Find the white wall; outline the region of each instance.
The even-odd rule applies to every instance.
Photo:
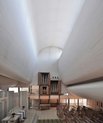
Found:
[[[80,96],[81,97],[89,99],[91,99],[103,102],[103,81],[99,82],[87,84],[80,85],[68,87],[68,90]]]
[[[35,36],[35,32],[32,36],[32,29],[30,24],[30,20],[28,18],[25,1],[24,0],[20,1],[22,0],[7,0],[5,1],[1,0],[0,3],[0,74],[8,76],[12,78],[14,78],[20,81],[32,81],[33,74],[34,72],[35,74],[34,69],[36,69],[36,47],[35,40],[36,40],[34,36]]]
[[[59,70],[61,74],[62,79],[65,84],[76,83],[76,82],[90,79],[102,76],[103,74],[103,0],[86,0],[84,5],[78,18],[76,23],[75,24],[71,34],[69,38],[68,39],[63,51],[62,57],[60,58],[59,65]]]

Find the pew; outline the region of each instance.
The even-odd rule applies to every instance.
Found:
[[[68,107],[67,105],[62,106],[64,105],[59,105],[57,109],[57,114],[60,119],[66,123],[103,123],[103,112],[102,110],[98,111],[92,109],[84,106],[75,107],[77,106]]]

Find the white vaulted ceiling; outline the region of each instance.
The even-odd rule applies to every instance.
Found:
[[[13,80],[19,81],[26,82],[31,82],[34,71],[36,68],[36,54],[37,48],[36,50],[36,45],[32,45],[35,44],[35,33],[33,33],[32,31],[30,20],[30,19],[28,16],[28,14],[25,6],[24,1],[18,0],[0,0],[0,87],[4,82],[1,76],[1,75],[4,76],[11,78],[11,84]],[[5,81],[10,83],[10,80],[8,81],[7,77]],[[33,34],[32,36],[32,32]],[[2,80],[2,84],[1,82]]]
[[[96,78],[103,76],[103,0],[86,0],[86,1],[80,14],[76,22],[71,34],[63,51],[62,57],[60,58],[59,65],[59,70],[61,73],[62,79],[67,85],[70,84],[76,83],[91,79]]]
[[[53,46],[56,47],[63,49],[67,39],[69,36],[73,28],[75,22],[83,5],[84,1],[84,0],[49,0],[29,0],[28,3],[29,13],[30,11],[32,21],[34,22],[37,39],[37,46],[39,51],[47,47]]]
[[[102,63],[103,59],[103,6],[103,0],[14,0],[0,0],[0,74],[9,77],[16,80],[32,82],[33,81],[37,83],[37,81],[32,77],[37,76],[37,71],[45,71],[52,72],[55,74],[60,74],[61,78],[65,84],[70,84],[89,79],[95,78],[103,75],[103,67]]]
[[[75,0],[29,0],[27,3],[28,11],[31,17],[32,23],[36,33],[37,42],[38,56],[38,71],[50,72],[52,76],[53,75],[57,75],[59,74],[58,67],[58,59],[61,55],[67,40],[73,28],[77,18],[78,18],[80,11],[85,1],[86,0],[78,0],[78,2]]]
[[[70,87],[68,87],[68,91],[70,91],[76,94],[81,97],[87,98],[88,99],[92,99],[103,102],[103,94],[102,96],[103,90],[103,81],[98,81],[100,82],[96,82],[87,84],[78,85]]]
[[[57,66],[58,68],[57,62],[64,47],[67,39],[69,36],[71,32],[82,7],[85,0],[78,0],[78,2],[75,0],[27,0],[29,1],[23,0],[1,0],[0,3],[0,75],[6,76],[16,80],[19,81],[26,81],[30,82],[34,79],[35,80],[33,77],[38,71],[37,72],[37,67],[39,67],[38,70],[41,70],[43,65],[43,71],[49,70],[50,67],[54,73],[57,72]],[[49,68],[45,69],[46,64],[41,61],[43,61],[45,57],[46,57]],[[41,64],[37,64],[37,62],[39,63]],[[54,66],[55,63],[55,68]]]
[[[7,84],[7,86],[24,85],[20,82],[27,82],[25,83],[31,82],[38,83],[37,77],[37,73],[41,71],[44,72],[50,72],[52,76],[56,75],[60,77],[65,85],[76,83],[95,78],[103,76],[103,0],[0,0],[0,87],[4,88]],[[102,100],[103,96],[98,97],[103,91],[103,81],[94,84],[94,83],[88,85],[84,85],[69,87],[67,88],[79,95],[88,98],[96,97],[93,99],[98,99]],[[95,90],[98,91],[95,96]]]

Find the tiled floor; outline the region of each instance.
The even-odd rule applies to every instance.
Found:
[[[37,122],[39,123],[40,120],[40,122],[41,123],[41,121],[44,121],[45,119],[45,123],[46,123],[47,120],[50,121],[52,120],[56,122],[58,121],[58,117],[57,117],[56,113],[56,109],[43,110],[39,110],[31,109],[27,111],[27,119],[23,122],[26,123],[35,123],[34,120],[36,117],[38,121]],[[52,123],[53,123],[53,122],[52,121]],[[58,123],[59,123],[60,122],[58,122]]]
[[[24,122],[25,123],[32,123],[33,120],[36,114],[36,111],[32,109],[30,110],[28,110],[27,113],[27,117]]]
[[[44,110],[37,111],[37,115],[39,116],[38,119],[58,119],[56,112],[56,109],[52,108],[54,109]]]

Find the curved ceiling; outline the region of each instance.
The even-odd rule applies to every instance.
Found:
[[[62,78],[66,85],[67,84],[71,84],[80,82],[91,79],[103,76],[103,0],[86,0],[86,1],[83,7],[82,11],[79,16],[76,22],[72,32],[63,51],[62,57],[60,58],[59,65],[59,70],[61,73]]]
[[[46,61],[51,62],[52,61],[56,61],[60,58],[62,53],[62,49],[57,47],[52,46],[54,47],[50,46],[48,47],[47,47],[41,50],[38,55],[38,60]]]
[[[33,28],[35,28],[36,35],[37,39],[37,43],[38,51],[39,51],[49,46],[59,47],[59,48],[63,49],[65,45],[66,41],[70,34],[81,9],[85,0],[78,0],[78,3],[77,0],[29,0],[27,4],[28,9],[30,16],[31,14],[32,25],[33,23]]]
[[[99,81],[101,82],[96,82],[92,83],[79,85],[75,86],[68,87],[68,91],[71,91],[76,94],[80,96],[81,97],[87,98],[88,99],[92,99],[103,102],[103,94],[102,96],[103,90],[103,81]]]
[[[6,76],[15,80],[20,81],[27,82],[31,82],[34,70],[35,68],[36,70],[36,54],[37,48],[36,50],[36,45],[32,45],[35,43],[35,34],[34,32],[32,36],[32,30],[30,20],[26,11],[27,11],[25,7],[24,0],[10,0],[0,0],[0,75],[1,75]],[[0,81],[2,80],[1,76],[0,77]],[[7,79],[6,80],[7,82]]]
[[[48,63],[51,63],[51,58],[54,58],[54,53],[56,56],[59,52],[60,48],[63,52],[63,53],[59,61],[59,70],[62,79],[65,84],[73,83],[84,80],[89,79],[103,75],[103,67],[102,63],[103,59],[103,18],[102,14],[103,10],[103,1],[101,0],[60,0],[27,0],[29,1],[23,0],[10,0],[5,0],[7,1],[1,0],[0,3],[0,69],[0,74],[6,75],[12,78],[16,78],[16,80],[21,80],[31,82],[34,74],[36,70],[37,64],[37,59],[41,58],[41,65],[42,63],[42,57],[46,56],[47,53]],[[58,64],[56,62],[55,67],[57,72]],[[49,55],[49,51],[52,51],[50,57]],[[47,64],[43,68],[44,72]],[[58,61],[57,56],[55,59]],[[40,56],[41,50],[42,52]],[[51,69],[55,71],[55,69]]]
[[[101,76],[103,76],[103,0],[0,0],[0,87],[4,88],[6,84],[6,86],[15,85],[19,86],[23,86],[22,82],[33,82],[37,83],[37,71],[47,71],[52,72],[52,76],[57,75],[60,72],[61,77],[65,85],[71,84]],[[70,90],[79,95],[88,98],[93,98],[101,101],[103,100],[103,96],[99,94],[103,93],[103,82],[101,82],[85,85],[69,87]],[[59,56],[60,58],[58,62]]]
[[[58,51],[58,49],[63,49],[67,39],[71,32],[73,27],[82,7],[85,0],[78,0],[78,2],[75,0],[27,0],[29,1],[23,0],[10,0],[12,1],[6,0],[7,1],[1,0],[0,3],[0,65],[3,69],[0,69],[0,74],[5,75],[14,79],[19,80],[28,81],[32,81],[32,77],[35,73],[37,64],[37,60],[39,56],[39,52],[48,47],[57,47],[57,49],[55,54],[56,56]],[[51,63],[51,60],[50,59],[47,61]],[[47,53],[51,50],[46,50]],[[54,52],[53,51],[51,57],[53,56]],[[57,68],[57,64],[56,62],[56,66]],[[57,57],[57,55],[56,58],[58,61]]]

